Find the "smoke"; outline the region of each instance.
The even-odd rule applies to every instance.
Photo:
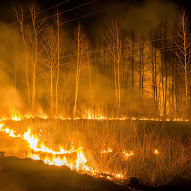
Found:
[[[87,33],[87,38],[91,40],[92,50],[104,48],[103,38],[102,34],[108,30],[107,27],[113,20],[117,19],[121,26],[122,31],[125,35],[125,41],[128,37],[128,33],[134,31],[137,33],[147,32],[151,29],[156,27],[162,21],[166,21],[171,25],[173,25],[176,19],[177,11],[176,5],[166,0],[146,0],[139,2],[139,1],[121,6],[115,8],[97,15],[95,13],[93,22],[88,22],[88,26],[84,25],[85,30]],[[0,42],[1,40],[0,51],[0,88],[1,92],[0,99],[0,105],[3,111],[2,113],[10,113],[15,111],[13,110],[27,110],[28,107],[31,107],[28,102],[25,72],[26,51],[21,36],[17,33],[18,29],[8,27],[5,23],[1,23],[1,27]],[[94,108],[95,111],[97,106],[104,107],[105,106],[114,109],[116,105],[115,85],[113,73],[113,65],[110,59],[106,64],[106,69],[101,68],[101,62],[91,63],[90,72],[88,67],[82,70],[80,76],[79,91],[77,107],[81,112],[85,108]],[[46,41],[43,43],[43,35],[40,34],[38,40],[38,56],[36,82],[36,107],[48,113],[50,109],[50,68],[43,68],[44,61],[43,54],[43,46],[46,46]],[[76,61],[74,56],[71,63],[67,60],[61,59],[61,64],[59,84],[59,92],[60,108],[65,108],[62,110],[72,110],[75,94],[75,79]],[[73,42],[73,30],[64,26],[60,27],[61,56],[66,56],[74,51],[71,45]],[[121,100],[123,101],[122,108],[126,109],[129,107],[132,97],[138,99],[136,95],[129,91],[130,89],[127,84],[130,84],[130,71],[124,71],[126,72],[125,81],[128,81],[123,88],[121,85]],[[26,30],[29,46],[29,59],[28,63],[30,71],[28,72],[29,78],[31,100],[32,94],[32,70],[34,59],[34,37],[32,32],[28,35]],[[55,105],[55,88],[57,71],[55,66],[54,71],[53,84],[54,103]],[[45,28],[55,24],[55,17],[53,21],[46,21],[44,26]],[[130,62],[129,57],[126,57],[124,62],[127,70]],[[107,0],[102,7],[112,7],[115,3],[110,4]],[[54,37],[57,44],[57,30],[55,26],[55,35]],[[138,68],[135,68],[135,72],[138,77]],[[101,55],[96,55],[91,57],[94,59]],[[57,48],[56,46],[52,49],[56,52]],[[139,60],[134,64],[138,66]],[[94,8],[92,8],[92,12],[95,12]],[[110,55],[106,53],[107,58]],[[31,30],[30,26],[27,30]],[[29,22],[30,18],[25,24]],[[137,78],[137,84],[139,83]],[[45,15],[49,13],[44,13]]]
[[[156,27],[161,21],[165,21],[166,20],[172,26],[175,22],[178,9],[176,4],[172,3],[167,0],[145,0],[143,1],[139,1],[130,3],[123,6],[120,6],[110,10],[106,11],[103,13],[97,16],[96,18],[94,17],[88,26],[90,31],[90,33],[93,37],[97,39],[106,28],[107,25],[111,23],[112,20],[117,20],[119,21],[123,31],[126,33],[130,33],[132,31],[139,32],[143,32],[147,31],[152,28]],[[109,3],[104,6],[108,7],[112,7],[113,4]]]
[[[17,56],[22,52],[20,47],[16,45],[16,40],[18,43],[18,38],[17,40],[18,35],[17,34],[13,28],[7,27],[5,23],[1,23],[0,26],[1,33],[0,34],[0,86],[0,109],[1,107],[0,115],[6,115],[12,112],[14,112],[14,110],[20,110],[22,106],[22,103],[21,98],[18,91],[15,86],[14,81],[16,78],[14,74],[14,71],[18,60],[16,60],[15,52],[17,51],[17,53],[20,52]],[[20,56],[20,61],[22,60]]]
[[[145,0],[145,1],[139,4],[134,5],[129,9],[122,14],[120,20],[125,31],[133,30],[139,32],[147,31],[148,30],[157,26],[161,21],[165,21],[165,20],[171,25],[173,25],[175,21],[177,13],[177,9],[176,5],[166,0]]]
[[[108,75],[104,75],[103,73],[98,70],[98,66],[96,66],[92,64],[89,72],[88,67],[87,69],[81,72],[80,84],[79,91],[79,102],[88,104],[87,103],[87,101],[91,104],[91,92],[92,94],[92,99],[93,103],[105,103],[106,105],[111,104],[113,105],[113,103],[115,99],[115,91],[114,86],[113,88],[114,83]],[[90,88],[90,79],[91,81],[91,91]],[[89,73],[90,71],[91,78],[89,77]]]

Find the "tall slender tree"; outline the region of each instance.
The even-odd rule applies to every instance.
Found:
[[[177,58],[178,56],[179,66],[180,69],[183,73],[184,78],[185,94],[185,102],[186,118],[188,114],[188,84],[189,84],[188,80],[188,76],[190,69],[190,49],[191,41],[189,23],[188,18],[184,9],[180,14],[177,23],[178,27],[177,32],[179,38],[177,38],[176,42],[175,42],[178,49],[176,52]]]
[[[75,95],[74,102],[73,113],[73,117],[77,116],[76,115],[76,112],[78,96],[79,86],[80,76],[81,70],[83,66],[83,62],[82,61],[85,55],[86,56],[87,56],[88,44],[88,42],[85,33],[83,31],[82,27],[79,22],[75,33],[74,46],[74,51],[76,54],[76,69],[75,86]]]
[[[119,112],[121,105],[121,69],[122,51],[122,37],[121,30],[117,21],[113,21],[111,25],[109,26],[108,27],[108,31],[106,34],[106,36],[103,36],[108,46],[109,51],[111,55],[113,62],[114,79],[115,87],[116,101],[117,111]]]

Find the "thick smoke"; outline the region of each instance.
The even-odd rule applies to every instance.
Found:
[[[143,32],[147,31],[152,28],[156,27],[161,21],[165,21],[165,20],[172,25],[174,24],[177,16],[178,9],[176,5],[177,4],[172,3],[167,0],[145,0],[143,1],[139,1],[130,3],[123,6],[120,6],[113,9],[107,11],[102,14],[97,16],[89,25],[90,31],[93,35],[94,36],[101,34],[105,29],[108,24],[113,20],[117,19],[120,23],[122,28],[125,32],[129,33],[132,31],[139,32]],[[112,4],[107,4],[106,7],[112,7]]]
[[[133,30],[139,32],[144,32],[152,28],[155,28],[161,21],[165,21],[166,20],[169,24],[173,25],[175,22],[177,14],[177,9],[176,5],[166,0],[146,0],[141,3],[130,6],[131,7],[122,13],[120,20],[122,24],[122,25],[126,31],[130,31]]]
[[[91,43],[92,49],[100,49],[107,48],[106,44],[103,39],[103,37],[107,31],[107,26],[114,20],[118,20],[123,34],[126,35],[125,42],[129,41],[131,32],[133,31],[140,34],[153,28],[163,21],[167,21],[171,25],[173,25],[176,19],[177,11],[176,5],[164,0],[145,0],[147,1],[135,2],[109,10],[94,17],[94,21],[89,23],[87,27],[84,23],[84,28]],[[0,90],[1,88],[0,104],[3,111],[2,113],[10,113],[18,110],[21,112],[30,110],[27,101],[27,93],[25,73],[25,66],[26,54],[24,45],[22,41],[22,36],[18,32],[19,25],[14,29],[2,24],[1,26],[0,41],[1,39],[0,52],[1,61],[0,72],[1,75],[0,80]],[[107,68],[103,70],[101,68],[103,63],[95,62],[91,63],[90,70],[87,68],[83,69],[80,74],[79,91],[77,105],[78,111],[84,111],[84,108],[97,110],[98,106],[103,108],[107,105],[108,109],[112,110],[113,105],[115,105],[115,89],[112,70],[112,61],[111,59],[107,61]],[[61,65],[59,84],[59,98],[60,112],[71,112],[74,104],[75,84],[76,56],[70,60],[60,59]],[[48,69],[44,70],[44,58],[42,52],[43,46],[41,42],[43,36],[39,36],[38,51],[39,49],[37,67],[38,71],[36,77],[36,107],[45,113],[49,113],[50,95],[50,78]],[[73,28],[71,29],[62,26],[60,31],[61,35],[61,55],[66,56],[74,53],[73,49]],[[133,96],[131,92],[127,92],[126,87],[121,87],[121,92],[123,103],[122,110],[126,110],[131,100],[129,99]],[[34,50],[29,50],[29,65],[32,65],[34,57]],[[125,58],[125,67],[129,67],[130,53]],[[56,75],[56,69],[54,69],[53,78],[54,90],[55,91]],[[32,86],[32,80],[31,73],[29,73],[29,77],[30,89]],[[126,76],[128,82],[130,79],[130,74],[126,70],[127,75]],[[109,7],[113,5],[108,3],[101,7]],[[89,72],[91,71],[91,92],[90,89],[90,81]],[[45,23],[45,28],[51,24],[49,21]],[[31,72],[33,67],[29,66]],[[55,25],[55,20],[51,23]],[[54,93],[54,104],[55,102],[55,93]],[[136,69],[138,75],[138,69]],[[108,58],[109,54],[106,55]]]
[[[0,99],[0,107],[1,109],[0,114],[6,116],[6,115],[16,111],[22,109],[22,103],[19,91],[14,87],[18,84],[15,83],[17,76],[15,76],[15,72],[19,66],[19,65],[22,61],[22,47],[19,45],[18,40],[18,35],[14,29],[9,27],[4,23],[1,23],[0,42],[1,40],[0,47]]]

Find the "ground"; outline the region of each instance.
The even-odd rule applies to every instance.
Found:
[[[122,190],[124,187],[116,185],[109,181],[102,180],[93,178],[93,177],[86,175],[81,175],[68,169],[68,168],[64,166],[60,167],[53,166],[49,166],[40,161],[36,161],[29,159],[21,159],[14,157],[1,157],[0,164],[1,164],[0,177],[0,190],[2,191],[6,190],[7,191],[15,190],[16,191],[24,190],[31,191],[42,191],[46,190],[46,191],[77,190],[103,190],[107,191],[114,190]]]
[[[190,190],[189,187],[185,188],[181,186],[171,186],[167,185],[158,187],[153,187],[139,184],[137,178],[132,178],[123,185],[117,185],[110,181],[101,179],[94,178],[90,176],[86,175],[82,175],[75,172],[71,170],[64,166],[61,167],[45,165],[42,161],[36,161],[29,159],[21,159],[14,157],[5,157],[2,155],[0,159],[0,191],[61,191],[101,191],[132,191],[143,190],[147,191],[148,190],[152,191],[157,190],[155,191],[177,190],[184,191]]]

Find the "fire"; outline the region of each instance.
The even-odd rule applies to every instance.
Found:
[[[114,176],[118,179],[123,179],[123,175],[121,174],[117,174]]]
[[[5,132],[8,136],[13,137],[17,137],[24,140],[30,148],[28,152],[28,157],[34,160],[42,160],[45,164],[49,165],[62,166],[64,165],[73,170],[83,173],[89,174],[94,176],[99,177],[105,178],[110,180],[117,179],[124,179],[123,174],[117,173],[107,172],[103,170],[98,169],[89,165],[92,164],[88,160],[85,154],[86,152],[84,147],[74,148],[73,146],[68,149],[64,149],[61,145],[58,150],[54,150],[54,149],[47,146],[45,144],[37,135],[33,134],[31,128],[28,128],[27,131],[22,134],[18,134],[16,131],[5,126],[4,121],[10,120],[17,121],[30,118],[35,118],[35,116],[29,115],[15,115],[10,118],[4,118],[0,119],[0,131]],[[95,115],[91,115],[86,118],[90,119],[113,120],[148,120],[159,121],[162,119],[133,118],[124,117],[122,118],[108,118],[101,115],[96,116],[98,117],[97,119]],[[128,158],[136,154],[132,151],[125,151],[125,150],[120,153]],[[108,154],[113,152],[113,148],[106,147],[106,149],[100,151],[100,154]],[[60,116],[54,119],[71,120],[77,120],[80,118],[65,118]],[[46,119],[49,117],[45,115],[38,116],[36,117]],[[156,155],[160,154],[156,148],[152,151]],[[172,121],[180,121],[184,119],[175,119]],[[39,131],[42,133],[42,130]]]
[[[83,153],[83,148],[81,147],[75,150],[74,148],[73,148],[69,150],[66,150],[63,148],[61,146],[59,151],[55,151],[52,149],[48,147],[42,142],[39,141],[38,137],[34,135],[31,133],[31,129],[29,128],[27,132],[25,132],[21,137],[20,133],[19,135],[15,135],[15,131],[7,127],[2,123],[0,125],[0,131],[4,132],[10,136],[11,137],[20,137],[27,141],[31,150],[31,153],[27,156],[35,160],[43,160],[46,164],[60,166],[65,165],[72,168],[72,170],[75,166],[75,169],[79,170],[80,167],[85,165],[87,161]],[[77,163],[72,165],[67,161],[65,155],[63,158],[63,155],[69,154],[73,154],[71,153],[76,153],[77,157],[76,162]],[[50,154],[51,156],[50,158],[48,155],[44,158],[40,156],[40,153]],[[61,155],[62,156],[57,156],[57,155]],[[38,154],[33,154],[36,153]]]
[[[83,147],[76,149],[73,148],[69,150],[66,150],[63,148],[61,146],[59,151],[55,151],[52,149],[48,147],[42,142],[40,142],[37,136],[31,133],[31,129],[29,128],[21,137],[20,133],[19,135],[14,135],[15,131],[14,131],[7,127],[6,128],[4,123],[0,123],[0,131],[4,132],[9,135],[7,136],[15,137],[19,137],[23,139],[24,140],[26,140],[31,150],[28,155],[28,157],[34,160],[41,160],[46,164],[51,165],[62,166],[64,165],[68,167],[72,170],[76,170],[77,171],[81,170],[93,175],[94,175],[100,172],[98,171],[93,169],[86,165],[87,161],[83,151]],[[70,159],[67,159],[67,156],[72,154],[75,158],[76,155],[76,159],[70,161]]]
[[[3,128],[4,126],[4,125],[2,122],[0,125],[0,131],[4,132],[10,136],[11,137],[21,137],[20,133],[19,135],[15,135],[15,131],[8,128],[7,127]]]
[[[0,131],[4,125],[3,123],[0,123]]]
[[[80,165],[85,165],[87,161],[82,151],[83,150],[78,150],[77,155],[76,165],[76,169],[79,169],[80,167]]]
[[[101,151],[101,154],[104,154],[113,152],[114,151],[110,148],[109,148],[106,150]]]
[[[66,157],[62,158],[58,157],[53,157],[52,159],[48,157],[46,157],[43,161],[45,162],[43,163],[50,165],[61,166],[65,165],[68,166],[68,164],[66,160]]]
[[[26,141],[27,139],[28,144],[29,142],[30,148],[31,148],[36,151],[37,151],[37,148],[38,140],[35,136],[34,138],[34,135],[31,135],[31,131],[29,128],[28,130],[25,134],[24,132],[24,137],[23,137]]]
[[[159,153],[157,149],[155,149],[154,152],[154,154],[158,155]]]
[[[15,114],[12,116],[11,115],[11,119],[14,121],[21,121],[22,118],[19,116]]]
[[[131,151],[129,152],[131,153],[129,153],[125,151],[123,152],[126,157],[129,157],[134,155],[135,154]]]
[[[30,148],[34,150],[36,152],[40,152],[49,153],[54,155],[63,154],[70,154],[76,152],[80,149],[81,149],[83,148],[76,149],[78,150],[73,149],[73,148],[69,150],[66,150],[63,148],[61,146],[59,151],[55,151],[50,148],[46,147],[43,142],[39,142],[39,140],[35,135],[31,134],[31,130],[29,128],[28,130],[26,133],[25,132],[23,137],[29,144]]]
[[[111,180],[111,177],[109,176],[107,176],[107,179]]]
[[[101,115],[103,114],[93,112],[89,109],[87,110],[86,110],[82,118],[85,119],[95,119],[100,120],[105,119],[107,118],[103,116],[105,115]]]
[[[61,116],[55,116],[54,119],[67,120],[76,120],[83,119],[100,120],[130,120],[137,121],[135,120],[150,121],[186,121],[190,121],[187,119],[180,118],[168,119],[170,118],[165,119],[159,118],[151,118],[141,117],[143,118],[137,117],[130,117],[126,116],[122,117],[107,117],[103,115],[105,114],[91,112],[90,110],[86,110],[82,116],[82,118],[78,117],[73,118]],[[26,119],[32,119],[36,118],[43,119],[49,119],[49,116],[45,114],[33,115],[29,113],[24,115],[17,113],[13,113],[10,118],[8,117],[2,117],[0,120],[1,121],[13,120],[14,121],[20,121]]]
[[[83,147],[76,149],[73,148],[69,150],[66,150],[63,148],[61,146],[59,151],[55,151],[52,149],[48,147],[42,142],[40,141],[36,135],[32,134],[30,127],[23,135],[16,135],[14,130],[9,129],[11,128],[5,127],[5,123],[0,123],[0,131],[5,132],[8,136],[21,138],[27,142],[29,146],[30,150],[28,154],[28,158],[30,158],[34,160],[40,160],[44,162],[45,164],[49,165],[62,166],[64,165],[70,168],[71,170],[80,171],[80,173],[86,173],[90,175],[101,177],[104,177],[110,180],[114,178],[119,179],[124,179],[123,175],[122,174],[118,174],[110,173],[105,171],[101,171],[87,165],[88,161],[85,156]],[[104,153],[108,153],[112,152],[112,151],[111,147],[106,150],[101,152]]]
[[[40,160],[40,157],[38,155],[34,154],[30,154],[29,157],[30,158],[34,160]]]

